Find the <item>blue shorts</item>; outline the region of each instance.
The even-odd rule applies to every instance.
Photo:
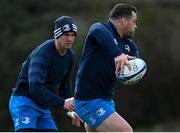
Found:
[[[75,110],[79,117],[90,126],[96,129],[103,121],[113,113],[115,112],[115,108],[114,110],[115,104],[113,100],[96,99],[90,100],[86,100],[82,101],[80,100],[74,99],[74,104]]]
[[[57,127],[52,116],[51,117],[51,113],[48,109],[44,109],[39,106],[32,101],[32,100],[27,97],[23,96],[11,96],[9,104],[9,107],[10,113],[14,123],[15,131],[16,131],[19,129],[33,128],[34,129],[53,129],[57,130]]]

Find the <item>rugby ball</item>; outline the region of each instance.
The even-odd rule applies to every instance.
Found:
[[[147,68],[147,66],[144,60],[139,58],[136,58],[129,61],[129,62],[131,66],[131,70],[130,71],[126,64],[124,67],[124,70],[117,73],[116,76],[117,80],[126,85],[136,84],[136,83],[142,79],[146,72]]]

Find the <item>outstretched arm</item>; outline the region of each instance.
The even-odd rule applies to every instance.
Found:
[[[36,102],[44,107],[55,107],[59,108],[59,107],[63,109],[64,103],[65,102],[64,98],[58,96],[52,93],[47,87],[46,82],[47,78],[48,64],[49,60],[47,55],[44,53],[38,53],[34,55],[29,59],[28,77],[30,97],[31,96]]]

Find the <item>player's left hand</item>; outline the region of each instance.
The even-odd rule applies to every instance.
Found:
[[[129,62],[129,60],[136,58],[135,57],[127,55],[128,54],[122,54],[114,58],[116,70],[115,69],[115,73],[116,75],[119,71],[123,71],[124,69],[124,65],[127,65],[129,69],[130,70],[131,70],[131,66]]]
[[[64,109],[68,110],[69,111],[73,111],[74,109],[73,101],[74,99],[72,96],[71,98],[65,99],[64,105]]]
[[[73,127],[74,125],[78,127],[81,127],[81,123],[83,123],[83,122],[74,111],[70,111],[72,112],[68,112],[67,115],[72,118],[72,123]]]

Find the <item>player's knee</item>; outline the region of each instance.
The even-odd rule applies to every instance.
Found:
[[[85,123],[84,125],[85,127],[86,132],[96,132],[96,129],[95,129],[91,127]]]
[[[121,132],[133,132],[133,130],[131,126],[129,125],[125,126],[124,125],[123,130],[121,126]]]

